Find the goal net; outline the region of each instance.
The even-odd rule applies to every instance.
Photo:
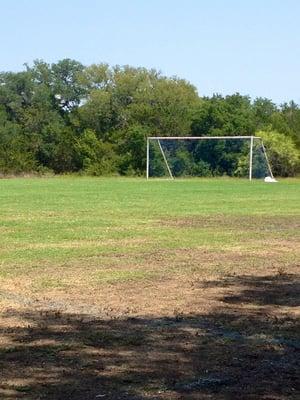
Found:
[[[180,177],[206,177],[219,176],[246,177],[250,180],[254,178],[261,179],[268,177],[274,179],[265,148],[261,138],[253,136],[224,136],[220,137],[147,137],[147,178],[168,178],[172,179]]]

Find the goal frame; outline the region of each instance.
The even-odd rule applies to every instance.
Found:
[[[157,140],[162,155],[168,171],[170,179],[174,180],[174,177],[169,166],[168,162],[160,142],[162,140],[228,140],[250,140],[249,163],[249,181],[253,180],[252,179],[253,161],[253,149],[254,139],[259,139],[261,142],[262,148],[266,161],[271,178],[274,179],[271,167],[264,144],[262,138],[258,136],[250,135],[252,136],[190,136],[186,137],[182,136],[164,136],[151,136],[147,137],[146,156],[146,179],[149,180],[149,174],[150,152],[150,140]]]

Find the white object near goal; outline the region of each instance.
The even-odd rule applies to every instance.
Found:
[[[147,146],[146,175],[147,179],[154,177],[168,178],[173,179],[177,177],[202,176],[247,176],[250,181],[254,178],[259,178],[263,179],[267,177],[275,181],[267,155],[266,150],[261,137],[253,136],[203,136],[201,137],[147,137]]]
[[[265,176],[264,182],[269,183],[274,183],[278,182],[276,179],[269,176],[267,176],[266,178]]]

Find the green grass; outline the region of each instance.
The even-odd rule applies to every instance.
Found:
[[[141,279],[152,274],[139,269],[145,254],[182,249],[206,248],[212,251],[221,251],[239,248],[250,251],[259,248],[261,240],[289,240],[299,236],[300,179],[285,179],[276,184],[266,184],[262,182],[230,179],[199,179],[170,181],[147,181],[143,179],[123,178],[96,178],[58,177],[57,178],[9,179],[0,180],[0,276],[4,279],[44,271],[59,267],[59,277],[75,265],[82,267],[96,265],[104,270],[91,275],[91,279],[100,282],[109,282]],[[39,285],[43,287],[61,286],[56,277],[51,280],[43,277]],[[115,268],[121,258],[125,271],[111,270],[111,264]]]

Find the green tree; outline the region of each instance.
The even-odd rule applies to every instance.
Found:
[[[289,176],[293,176],[300,171],[300,153],[292,139],[276,131],[269,130],[271,131],[258,131],[256,135],[262,137],[265,145],[272,168],[274,175],[279,176],[285,177]]]
[[[120,131],[115,132],[116,137],[114,142],[118,143],[117,148],[120,160],[119,163],[119,173],[127,175],[134,174],[140,175],[144,173],[146,168],[146,138],[149,134],[149,129],[137,124],[131,126],[127,129]]]
[[[84,129],[92,129],[99,140],[113,144],[120,158],[119,173],[142,173],[145,169],[145,148],[147,135],[189,135],[193,109],[198,103],[199,99],[194,87],[186,82],[176,78],[170,79],[162,76],[154,70],[148,70],[143,68],[119,67],[110,68],[104,64],[89,66],[82,75],[86,86],[91,89],[85,103],[79,108],[78,113],[80,124]]]
[[[109,175],[117,172],[118,158],[115,152],[112,144],[103,142],[103,141],[98,139],[94,131],[86,129],[81,137],[77,139],[75,147],[76,147],[77,157],[80,164],[81,169],[86,173],[90,175]]]
[[[243,96],[237,93],[233,95],[224,97],[220,95],[215,95],[211,98],[203,98],[198,108],[194,113],[191,129],[192,136],[222,136],[231,135],[235,136],[240,135],[252,135],[255,131],[255,118],[250,99],[248,96]]]
[[[87,92],[87,89],[83,83],[82,78],[84,67],[80,62],[69,59],[63,59],[56,63],[48,64],[41,60],[36,60],[32,67],[27,66],[27,71],[31,73],[36,86],[43,86],[44,93],[48,93],[49,98],[52,105],[54,107],[64,115],[68,115],[68,113],[78,106],[84,98]]]
[[[283,104],[281,107],[281,113],[285,122],[288,127],[287,133],[294,139],[299,150],[300,150],[300,109],[298,105],[294,102],[292,100],[291,102]]]
[[[19,122],[20,117],[25,109],[31,104],[33,92],[33,86],[31,73],[27,71],[28,72],[11,73],[13,72],[3,73],[0,74],[0,107],[5,110],[6,113],[9,120]]]
[[[31,171],[37,170],[37,165],[34,159],[34,155],[30,151],[30,144],[26,141],[26,137],[23,136],[20,130],[20,126],[14,122],[8,121],[6,123],[0,125],[0,172],[5,174],[10,173],[33,172]]]
[[[279,111],[277,106],[270,99],[259,97],[254,100],[253,105],[253,109],[255,121],[255,125],[256,129],[261,129],[269,127],[272,123],[272,116]]]
[[[194,109],[198,106],[199,98],[194,87],[185,81],[175,78],[171,79],[161,77],[150,80],[150,84],[142,86],[135,96],[133,101],[129,106],[129,119],[140,124],[148,127],[151,131],[153,136],[184,136],[190,134],[192,119]]]
[[[238,93],[230,96],[215,95],[211,98],[199,98],[196,89],[189,82],[175,77],[169,78],[154,70],[124,66],[111,67],[106,64],[96,64],[86,67],[76,60],[64,59],[52,64],[37,60],[23,72],[0,72],[0,119],[2,162],[2,170],[26,170],[46,168],[58,173],[70,172],[83,170],[93,174],[119,173],[124,174],[142,174],[145,169],[145,155],[146,139],[148,135],[155,136],[252,135],[257,130],[282,132],[282,142],[288,146],[294,142],[300,150],[300,108],[293,101],[277,107],[272,101],[264,98],[251,99]],[[189,152],[182,148],[176,165],[179,169],[193,173],[200,168],[206,173],[221,174],[233,174],[237,167],[240,153],[243,149],[243,143],[213,143],[190,144]],[[296,173],[285,158],[280,160],[280,170],[282,174]],[[161,170],[159,162],[156,167]]]

